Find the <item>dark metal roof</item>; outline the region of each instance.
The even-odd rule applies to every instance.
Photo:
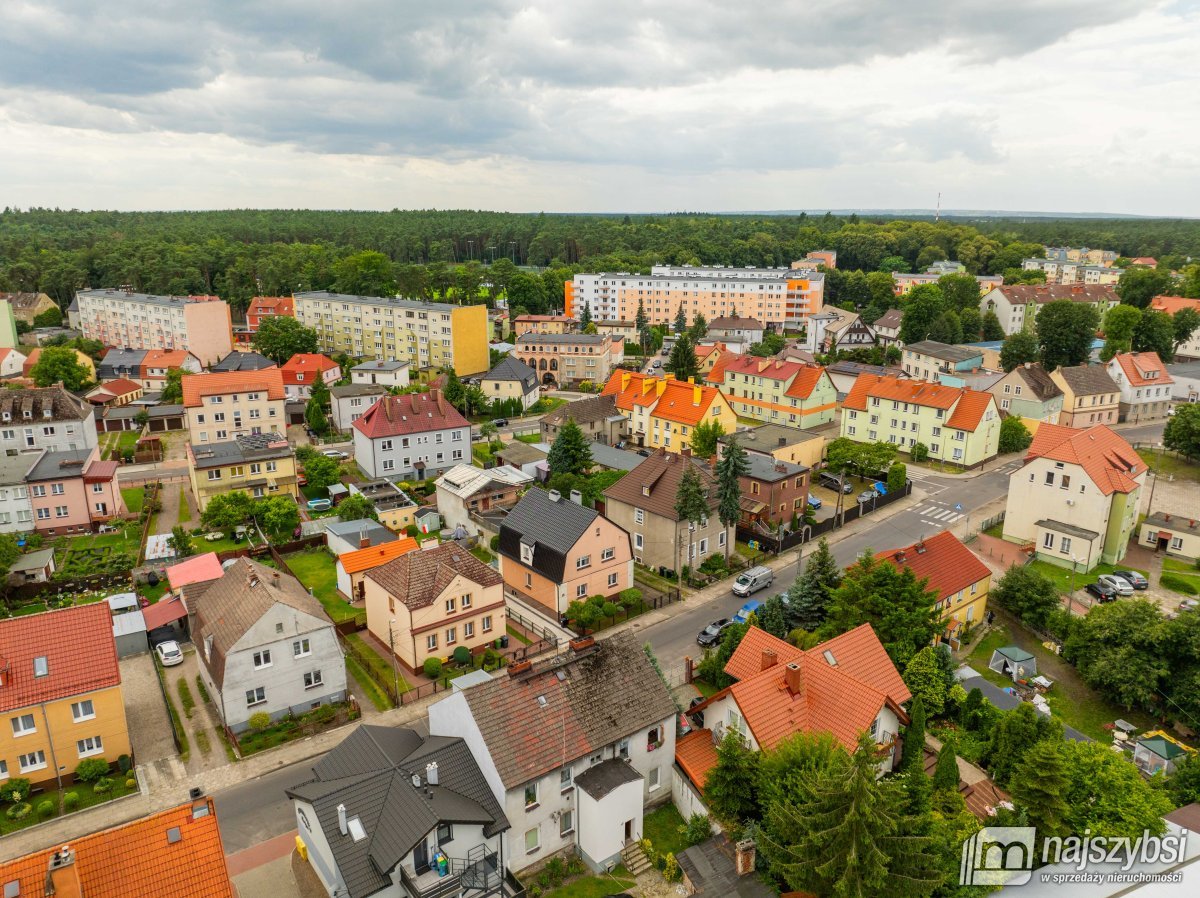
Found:
[[[735,850],[727,835],[722,833],[705,842],[682,851],[677,857],[680,867],[695,890],[692,894],[711,898],[773,898],[777,893],[753,875],[737,876],[734,856]]]
[[[1036,526],[1078,538],[1092,540],[1099,538],[1100,533],[1050,519],[1043,519],[1036,522]]]
[[[612,758],[590,768],[575,778],[574,783],[595,800],[599,801],[623,784],[642,781],[643,777],[631,764],[620,758]]]
[[[533,546],[533,559],[532,568],[557,583],[562,582],[567,554],[578,541],[598,515],[596,511],[571,501],[566,495],[552,500],[549,491],[538,488],[529,489],[512,509],[500,528],[499,553],[520,563],[522,543]]]
[[[536,371],[525,363],[509,355],[503,359],[487,373],[483,376],[482,380],[519,381],[526,392],[537,387],[538,380]]]

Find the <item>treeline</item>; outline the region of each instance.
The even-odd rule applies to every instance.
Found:
[[[648,271],[652,264],[716,264],[734,266],[784,266],[816,249],[835,248],[840,271],[920,270],[940,258],[961,261],[971,274],[1012,274],[1025,256],[1041,254],[1040,242],[1100,246],[1128,255],[1200,256],[1200,222],[1149,220],[1008,220],[942,221],[805,215],[753,216],[692,214],[620,216],[523,214],[476,211],[389,211],[246,210],[136,213],[6,209],[0,215],[0,290],[43,290],[65,307],[77,288],[129,284],[141,291],[169,294],[217,294],[243,309],[251,296],[325,289],[484,301],[497,288],[497,272],[519,283],[528,312],[561,305],[562,283],[578,271]],[[535,286],[513,273],[522,265],[540,269]],[[837,302],[842,274],[831,277],[828,299]]]

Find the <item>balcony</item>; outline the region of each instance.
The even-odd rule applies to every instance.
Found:
[[[470,851],[467,859],[448,858],[448,873],[442,876],[434,866],[418,875],[402,864],[399,868],[402,884],[410,898],[447,898],[468,892],[473,898],[488,898],[495,895],[504,898],[524,898],[525,890],[511,873],[498,871],[497,854],[487,852],[487,846],[481,845]]]

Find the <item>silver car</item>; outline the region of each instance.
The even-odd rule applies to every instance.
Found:
[[[1132,585],[1123,578],[1112,575],[1102,575],[1097,578],[1097,582],[1101,585],[1121,596],[1128,596],[1132,595],[1134,590]]]
[[[161,663],[164,667],[182,664],[184,660],[183,652],[177,642],[172,640],[160,643],[154,648]]]

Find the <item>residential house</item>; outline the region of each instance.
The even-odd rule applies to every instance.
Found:
[[[182,381],[183,404],[187,412],[190,445],[225,442],[241,436],[267,433],[285,429],[285,394],[281,371],[276,368],[259,370],[183,376]]]
[[[460,464],[449,470],[436,481],[437,508],[446,528],[452,530],[462,527],[471,535],[479,534],[479,526],[472,515],[493,513],[514,507],[529,484],[533,482],[533,477],[514,467],[503,465],[485,470],[466,464]]]
[[[1139,540],[1141,544],[1152,550],[1193,563],[1200,559],[1200,517],[1194,511],[1189,514],[1178,514],[1173,512],[1153,511],[1144,519],[1141,525]]]
[[[409,728],[362,725],[313,765],[311,779],[285,790],[292,803],[303,853],[327,894],[341,898],[427,898],[434,896],[509,896],[524,892],[508,871],[502,836],[511,826],[494,796],[469,743],[461,739],[421,735]]]
[[[497,466],[508,466],[518,470],[531,477],[544,481],[548,478],[549,474],[546,460],[549,452],[549,444],[530,444],[514,439],[492,455]]]
[[[1189,308],[1200,313],[1200,299],[1171,296],[1154,296],[1150,304],[1150,310],[1161,311],[1173,316],[1182,309]],[[1189,335],[1187,339],[1176,348],[1175,357],[1176,362],[1192,360],[1200,360],[1200,327]]]
[[[365,598],[365,578],[369,572],[419,548],[417,541],[411,537],[405,537],[339,554],[335,563],[337,588],[340,595],[348,601],[362,603]]]
[[[15,319],[24,322],[32,327],[36,318],[46,312],[58,309],[57,303],[47,294],[43,292],[0,292],[0,301],[10,306]]]
[[[1097,424],[1116,424],[1119,417],[1120,388],[1102,365],[1086,365],[1060,368],[1050,373],[1050,377],[1063,393],[1063,407],[1058,423],[1063,426],[1077,428],[1089,428]]]
[[[1129,539],[1137,523],[1141,491],[1146,479],[1147,466],[1124,438],[1102,425],[1081,429],[1042,423],[1026,453],[1024,466],[1010,475],[1003,534],[1005,539],[1033,545],[1039,559],[1087,572],[1101,562],[1115,565],[1125,557]]]
[[[1156,352],[1130,352],[1117,354],[1106,365],[1107,372],[1120,389],[1120,398],[1118,410],[1118,421],[1133,423],[1165,419],[1170,409],[1173,389],[1172,378]]]
[[[598,595],[613,596],[634,586],[633,565],[629,533],[611,520],[582,505],[580,496],[564,497],[557,491],[535,488],[527,491],[509,513],[501,525],[499,535],[500,571],[508,587],[524,596],[556,619],[565,613],[570,602]]]
[[[810,317],[803,348],[811,352],[831,352],[836,349],[866,348],[875,344],[875,335],[873,329],[863,321],[857,313],[830,306],[820,313]]]
[[[429,392],[382,397],[359,418],[351,423],[356,464],[369,478],[423,479],[436,476],[471,457],[471,425],[436,389]]]
[[[715,383],[709,377],[717,366],[740,354],[736,349],[730,347],[739,347],[743,345],[732,341],[718,341],[714,342],[697,344],[694,348],[697,359],[698,375],[702,375],[705,382],[715,386],[719,386],[723,378],[718,376]]]
[[[1080,248],[1060,247],[1045,247],[1045,258],[1050,260],[1076,262],[1103,267],[1112,267],[1119,256],[1117,252],[1084,247]]]
[[[567,315],[526,314],[515,318],[513,325],[514,332],[519,336],[527,333],[546,334],[567,334],[575,331],[579,323],[575,318]]]
[[[418,507],[415,501],[396,484],[386,479],[378,479],[373,481],[350,483],[348,488],[351,495],[361,495],[370,502],[381,524],[394,533],[404,532],[409,525],[414,525]]]
[[[187,349],[206,366],[215,363],[232,350],[232,320],[228,304],[216,296],[160,296],[136,293],[125,289],[80,290],[75,296],[79,304],[80,324],[84,338],[99,340],[106,345],[142,349]]]
[[[349,521],[332,520],[323,527],[328,551],[336,558],[348,553],[370,547],[376,547],[396,541],[396,535],[392,530],[380,523],[369,519],[361,519]]]
[[[263,320],[276,316],[295,317],[294,302],[291,296],[277,297],[255,296],[251,300],[246,313],[246,324],[251,335],[256,333]]]
[[[27,778],[35,786],[50,788],[71,781],[74,769],[84,758],[99,757],[111,763],[132,752],[125,712],[121,680],[109,606],[104,602],[0,620],[0,715],[7,719],[0,729],[0,779]]]
[[[0,378],[10,378],[22,375],[27,357],[13,347],[0,347]]]
[[[278,432],[241,435],[232,440],[204,445],[188,444],[186,448],[189,477],[194,497],[202,513],[214,496],[237,490],[245,492],[255,499],[269,498],[276,495],[298,499],[300,495],[295,456],[286,438]]]
[[[22,376],[29,378],[33,378],[33,372],[41,358],[43,347],[39,346],[30,350],[22,366]],[[87,370],[90,380],[95,380],[95,364],[91,357],[76,348],[73,352],[77,363]]]
[[[209,372],[214,373],[225,373],[259,371],[273,369],[279,367],[274,361],[255,351],[231,351],[217,363],[209,366]]]
[[[637,445],[677,452],[689,446],[693,427],[703,422],[718,422],[728,434],[736,428],[737,420],[736,414],[720,390],[713,387],[676,380],[673,375],[658,377],[645,375],[635,372],[619,371],[613,373],[603,391],[603,395],[614,395],[616,408],[627,418],[626,432]]]
[[[643,837],[643,808],[670,800],[676,709],[669,691],[633,634],[625,631],[598,642],[590,639],[575,641],[568,652],[546,660],[508,667],[508,674],[455,692],[429,708],[429,726],[431,734],[465,739],[513,826],[506,838],[505,854],[513,871],[537,865],[560,853],[577,850],[592,869],[606,869],[618,861],[622,847]]]
[[[817,467],[823,459],[825,439],[822,434],[780,424],[765,424],[720,437],[719,444],[725,445],[734,440],[749,453],[812,468]]]
[[[58,844],[6,862],[1,873],[9,895],[36,898],[45,895],[94,898],[159,898],[166,890],[193,898],[237,898],[228,869],[213,798],[199,798],[170,809],[153,813],[114,827],[71,838],[69,845]]]
[[[208,552],[203,554],[193,556],[166,569],[167,581],[170,592],[176,593],[186,587],[219,579],[223,574],[223,568],[216,552]]]
[[[813,354],[807,350],[803,348],[799,341],[788,342],[783,349],[776,353],[774,357],[783,361],[798,361],[810,366],[816,366],[819,364]]]
[[[843,404],[840,435],[856,442],[889,442],[909,453],[918,442],[925,445],[931,458],[970,468],[983,464],[998,453],[1000,418],[994,397],[989,393],[914,380],[861,375]]]
[[[633,558],[638,563],[653,569],[680,570],[683,564],[695,568],[712,553],[725,553],[727,547],[732,549],[736,528],[726,526],[719,520],[717,483],[710,465],[690,455],[690,450],[674,453],[659,449],[604,492],[606,517],[632,535]],[[709,516],[697,522],[681,520],[675,509],[679,484],[688,464],[694,470],[705,493]]]
[[[350,432],[352,423],[363,415],[380,397],[388,395],[389,389],[384,385],[352,383],[347,385],[330,386],[331,410],[330,418],[336,431],[341,432]]]
[[[28,473],[38,460],[38,455],[33,453],[0,456],[0,532],[9,533],[21,533],[33,529],[33,511],[26,479]]]
[[[772,423],[779,423],[804,428],[830,423],[836,411],[836,390],[825,369],[776,359],[745,356],[727,361],[724,367],[724,379],[720,389],[738,415]]]
[[[18,556],[8,570],[9,576],[15,578],[19,583],[46,582],[52,578],[56,568],[54,559],[55,551],[54,547],[31,552]]]
[[[141,384],[125,379],[118,379],[101,383],[85,394],[85,399],[94,405],[108,407],[119,407],[128,405],[143,397],[145,391]]]
[[[54,451],[44,450],[26,476],[36,530],[51,535],[93,531],[99,525],[124,514],[126,509],[117,479],[118,461],[101,461],[99,449],[93,446],[89,449]]]
[[[902,324],[903,312],[897,309],[889,309],[871,325],[876,337],[878,344],[885,347],[893,345],[902,346],[902,342],[899,337],[899,331]]]
[[[264,712],[274,720],[326,704],[344,701],[347,695],[345,665],[334,627],[321,605],[296,578],[247,558],[240,558],[227,568],[220,579],[189,587],[185,594],[189,615],[189,630],[197,647],[200,675],[225,725],[236,733],[247,729],[251,715]]]
[[[419,671],[427,658],[447,659],[461,646],[476,654],[490,647],[507,629],[503,576],[496,570],[478,559],[456,542],[446,542],[432,549],[402,553],[390,561],[366,571],[362,588],[368,628],[380,645],[386,646],[409,671]]]
[[[134,379],[139,376],[144,358],[148,350],[143,349],[109,348],[96,365],[96,376],[100,381],[121,378]]]
[[[710,771],[717,765],[717,747],[729,731],[737,733],[748,747],[757,751],[771,750],[796,733],[830,734],[845,751],[855,752],[860,734],[869,732],[878,747],[880,772],[890,772],[896,764],[899,726],[910,722],[903,706],[912,695],[869,624],[864,624],[804,651],[755,627],[750,627],[723,670],[736,681],[695,706],[690,713],[702,712],[704,725],[677,741],[675,761],[696,789],[702,793]]]
[[[640,338],[637,329],[635,320],[602,320],[594,322],[599,334],[616,337],[628,343],[640,343]]]
[[[929,538],[924,538],[909,546],[875,554],[876,559],[886,561],[898,568],[911,570],[917,579],[926,582],[926,588],[937,593],[937,607],[940,612],[944,630],[937,639],[958,651],[964,637],[973,626],[983,620],[986,615],[991,569],[950,531],[941,531]]]
[[[1138,737],[1134,747],[1133,761],[1144,774],[1151,776],[1157,773],[1169,776],[1176,772],[1177,765],[1195,754],[1196,750],[1186,745],[1161,729],[1147,732]]]
[[[761,529],[769,533],[779,532],[780,528],[795,529],[804,516],[809,489],[808,468],[802,465],[777,460],[754,452],[747,455],[748,473],[738,479],[741,485],[741,525]]]
[[[292,356],[281,368],[286,396],[290,399],[307,399],[311,396],[313,384],[320,378],[328,387],[332,387],[342,376],[340,367],[336,362],[324,355],[317,353],[299,353]]]
[[[488,320],[490,341],[494,343],[502,341],[506,338],[510,331],[509,323],[510,317],[508,310],[500,307],[488,309]]]
[[[624,360],[624,341],[618,337],[569,333],[553,334],[526,333],[518,335],[514,355],[537,372],[541,382],[563,385],[576,384],[586,381],[597,384],[607,381],[615,366]]]
[[[342,352],[352,357],[367,360],[403,359],[416,368],[438,369],[450,366],[461,378],[487,371],[489,360],[487,307],[483,305],[457,305],[391,297],[356,296],[317,291],[293,294],[296,319],[317,332],[320,351],[332,355]]]
[[[824,367],[835,387],[839,403],[843,401],[853,388],[859,377],[865,375],[879,377],[893,377],[903,379],[910,377],[900,368],[874,365],[846,360],[840,360]]]
[[[363,362],[351,368],[351,380],[353,384],[373,384],[388,387],[405,388],[409,386],[410,380],[409,371],[410,367],[409,362],[392,359],[382,359]]]
[[[983,367],[982,353],[967,346],[952,345],[930,340],[926,340],[908,345],[903,350],[903,369],[912,377],[938,383],[944,375],[961,375]]]
[[[755,318],[735,315],[719,316],[708,323],[706,333],[709,338],[722,340],[727,339],[737,339],[749,344],[761,342],[765,331],[764,325]]]
[[[186,374],[197,374],[203,372],[203,367],[199,359],[191,352],[181,349],[171,350],[151,349],[145,351],[136,375],[128,378],[137,381],[148,391],[160,391],[166,386],[168,374],[173,371],[178,370]]]
[[[490,402],[509,400],[518,401],[522,410],[527,410],[539,400],[539,383],[536,371],[518,359],[508,355],[489,371],[480,381],[479,385]]]
[[[1157,260],[1153,257],[1134,257],[1128,260],[1128,265],[1131,267],[1141,267],[1153,269],[1157,269]]]
[[[616,406],[616,396],[611,394],[587,397],[567,403],[543,415],[540,421],[541,441],[552,444],[564,424],[569,420],[574,421],[590,441],[614,446],[622,442],[622,437],[627,421],[625,416]]]
[[[981,314],[994,310],[1006,336],[1034,326],[1038,312],[1046,303],[1065,299],[1089,305],[1096,309],[1101,321],[1108,310],[1120,302],[1113,285],[1031,285],[1019,284],[998,286],[983,296],[980,303]]]
[[[1027,422],[1041,422],[1058,423],[1062,413],[1064,394],[1058,385],[1039,363],[1029,362],[1010,371],[987,390],[995,397],[1003,413],[1020,417]]]

